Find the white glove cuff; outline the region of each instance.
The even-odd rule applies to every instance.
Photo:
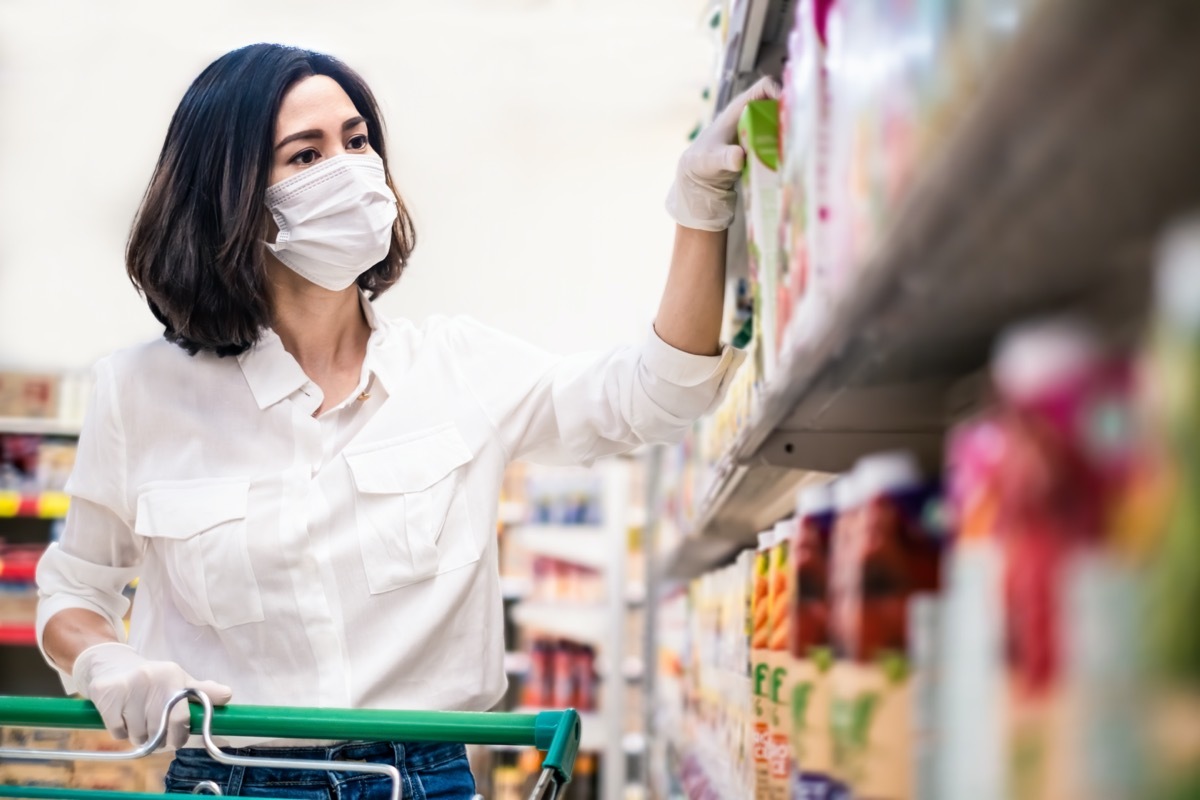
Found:
[[[677,177],[668,194],[666,202],[666,209],[673,219],[681,226],[693,229],[716,232],[728,229],[733,222],[737,195],[733,188],[723,189],[700,183],[683,174]]]
[[[87,691],[91,684],[94,671],[104,662],[121,661],[132,663],[144,660],[130,645],[116,642],[105,642],[85,648],[77,657],[73,665],[71,677],[81,695],[88,699]]]

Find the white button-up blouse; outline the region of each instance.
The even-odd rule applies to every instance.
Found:
[[[570,357],[555,356],[466,318],[434,318],[422,325],[378,319],[364,300],[371,333],[359,388],[338,406],[314,418],[323,397],[271,330],[240,358],[195,355],[162,340],[118,352],[97,364],[97,381],[67,491],[73,497],[61,543],[50,548],[39,565],[38,642],[48,618],[65,609],[82,607],[108,618],[119,632],[127,604],[121,590],[138,576],[129,643],[147,657],[178,662],[190,675],[230,685],[237,703],[443,710],[488,710],[504,695],[502,602],[497,569],[496,512],[503,469],[510,460],[581,463],[648,443],[679,440],[692,421],[714,405],[744,354],[730,348],[713,357],[692,356],[668,346],[652,332],[641,346]]]

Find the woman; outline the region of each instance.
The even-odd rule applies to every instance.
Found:
[[[68,688],[94,701],[112,735],[139,743],[154,735],[167,697],[193,686],[220,703],[414,709],[487,710],[504,695],[503,633],[494,526],[502,470],[511,459],[584,463],[649,442],[673,441],[718,400],[741,355],[719,345],[725,242],[743,152],[732,144],[737,116],[749,97],[776,93],[767,83],[740,98],[685,153],[667,205],[679,223],[669,279],[657,317],[642,346],[561,359],[464,318],[435,318],[420,326],[376,317],[369,302],[398,281],[414,243],[414,229],[388,173],[382,120],[371,92],[358,75],[331,56],[275,45],[254,45],[226,54],[205,69],[188,90],[173,118],[128,244],[127,272],[165,328],[164,339],[116,353],[98,364],[96,387],[68,491],[74,497],[61,544],[50,548],[39,566],[39,643]],[[463,747],[415,743],[267,743],[243,752],[394,762],[417,797],[467,797],[474,790]],[[171,768],[167,787],[180,792],[211,779],[227,794],[324,797],[347,788],[323,772],[282,773],[219,766],[198,750],[183,749]],[[140,576],[128,644],[122,643],[123,587]],[[166,743],[180,748],[188,738],[186,707],[172,713]],[[388,791],[374,776],[353,779],[359,791]]]

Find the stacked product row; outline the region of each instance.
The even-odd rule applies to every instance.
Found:
[[[741,187],[749,246],[749,273],[727,292],[726,339],[750,350],[753,356],[738,374],[724,403],[698,433],[698,456],[706,468],[720,461],[755,417],[762,396],[793,361],[820,340],[859,281],[908,196],[916,176],[944,149],[986,72],[1022,25],[1031,24],[1033,0],[938,0],[903,4],[888,0],[799,0],[789,39],[782,99],[753,102],[745,111],[738,133],[748,156]]]
[[[87,399],[92,387],[92,379],[89,373],[74,373],[58,374],[0,371],[0,418],[9,418],[19,420],[56,420],[65,424],[77,425],[82,421]]]
[[[76,440],[36,435],[19,435],[0,432],[0,494],[31,498],[45,492],[62,492],[75,461]]]
[[[1161,249],[1158,314],[1150,342],[1141,353],[1122,353],[1080,320],[1059,318],[1026,323],[1003,336],[992,364],[993,401],[987,410],[957,425],[948,438],[942,481],[924,480],[913,458],[898,452],[865,457],[850,473],[800,491],[796,515],[761,535],[759,548],[697,581],[662,614],[686,619],[678,703],[682,783],[691,798],[1043,798],[1179,798],[1200,796],[1200,629],[1193,618],[1200,593],[1200,220],[1176,228]]]
[[[599,684],[595,667],[595,652],[593,648],[565,641],[537,639],[530,646],[530,668],[523,685],[522,705],[533,708],[573,708],[582,712],[595,711],[598,705]]]

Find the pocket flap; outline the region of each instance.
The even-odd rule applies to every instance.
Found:
[[[222,481],[202,480],[166,481],[150,483],[139,490],[134,531],[143,536],[183,540],[223,523],[246,517],[250,481],[235,479]]]
[[[457,428],[451,423],[431,430],[373,444],[368,449],[345,453],[358,491],[369,494],[389,494],[422,492],[471,460],[473,455]]]

